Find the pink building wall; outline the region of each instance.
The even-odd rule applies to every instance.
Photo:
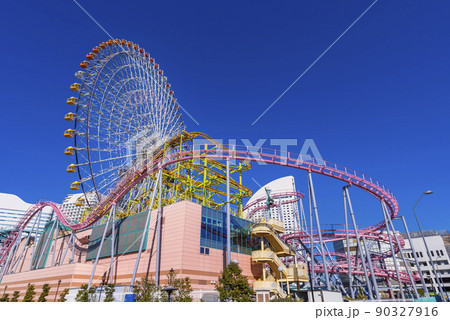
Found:
[[[172,267],[179,278],[189,277],[193,291],[194,300],[199,300],[203,294],[214,290],[224,266],[224,251],[210,248],[209,255],[200,253],[201,205],[187,201],[183,201],[163,208],[161,247],[160,274],[161,284],[167,283],[167,274]],[[51,267],[53,243],[44,269],[29,271],[31,248],[26,249],[24,258],[15,274],[5,275],[0,286],[0,293],[4,290],[11,295],[16,290],[20,291],[22,300],[28,283],[32,283],[36,285],[38,297],[43,284],[48,283],[51,287],[49,298],[56,293],[57,282],[61,279],[60,292],[65,288],[76,288],[88,282],[91,274],[95,259],[86,262],[87,238],[91,233],[91,229],[76,234],[76,246],[75,263],[69,264],[72,255],[70,246],[63,263],[59,263],[67,244],[69,236],[57,238],[55,260],[59,265]],[[147,242],[147,249],[142,252],[136,280],[146,276],[155,278],[156,266],[156,230],[157,210],[153,210],[151,215],[149,232]],[[114,256],[114,281],[116,285],[129,285],[132,277],[138,252]],[[236,259],[250,283],[261,276],[261,265],[252,265],[250,255],[240,254],[232,252],[231,259]],[[106,272],[109,281],[110,257],[99,259],[92,285],[100,285],[102,275]],[[21,253],[25,240],[17,251],[16,258]]]

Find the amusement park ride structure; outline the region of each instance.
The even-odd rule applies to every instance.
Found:
[[[425,296],[429,296],[419,265],[416,272],[412,271],[403,251],[404,241],[394,227],[393,220],[399,213],[398,203],[392,192],[378,181],[364,174],[336,164],[304,155],[271,149],[234,145],[222,145],[205,134],[186,131],[174,93],[163,72],[149,53],[130,41],[116,39],[106,41],[93,48],[80,65],[82,69],[75,74],[78,81],[69,88],[78,95],[67,99],[68,105],[76,109],[64,116],[67,121],[74,123],[73,128],[65,131],[64,136],[74,141],[65,151],[66,155],[73,156],[75,161],[66,168],[68,172],[78,177],[69,188],[96,195],[96,204],[90,204],[87,196],[78,198],[77,205],[87,204],[88,208],[80,221],[72,221],[58,204],[48,201],[41,201],[32,206],[4,241],[0,251],[0,280],[6,274],[13,272],[22,254],[17,252],[25,227],[44,207],[49,206],[55,211],[57,222],[52,227],[58,229],[61,224],[71,231],[70,244],[76,231],[88,228],[102,218],[107,225],[116,219],[157,208],[159,222],[162,207],[185,199],[226,212],[241,217],[244,210],[253,205],[260,203],[250,214],[276,204],[265,204],[266,199],[260,199],[244,207],[244,199],[252,195],[252,191],[243,185],[243,174],[251,169],[251,162],[266,163],[306,171],[308,180],[309,225],[294,233],[282,234],[282,238],[287,245],[296,250],[295,254],[288,253],[283,259],[284,263],[304,264],[310,259],[311,287],[340,291],[349,298],[354,298],[359,288],[365,288],[370,300],[381,299],[380,291],[386,290],[394,297],[391,281],[397,283],[402,299],[406,298],[406,289],[411,289],[411,296],[419,298],[416,282],[420,280]],[[313,173],[342,181],[346,184],[343,188],[345,229],[337,230],[322,229],[313,184]],[[381,222],[369,227],[360,228],[357,224],[349,193],[351,185],[361,189],[378,199],[381,207]],[[335,241],[343,241],[348,244],[351,239],[356,239],[357,253],[352,255],[349,244],[346,252],[331,252],[327,245]],[[349,284],[345,288],[338,275],[348,276]],[[228,221],[227,263],[230,263],[229,226]],[[373,250],[380,243],[387,245],[389,249],[384,251]],[[131,285],[134,283],[141,250],[140,249]],[[304,198],[303,194],[294,192],[295,202]],[[89,284],[92,280],[99,256],[97,255]],[[27,241],[37,231],[34,227],[27,237]],[[394,268],[386,266],[386,260],[392,260]],[[144,233],[149,229],[147,217]],[[283,194],[272,194],[273,199]],[[161,223],[156,228],[161,233]],[[347,217],[351,218],[351,229]],[[157,246],[157,260],[160,254]]]

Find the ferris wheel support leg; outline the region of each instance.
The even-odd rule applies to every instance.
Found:
[[[112,213],[115,209],[116,205],[114,202],[110,210],[106,224],[104,228],[103,234],[101,240],[97,253],[94,265],[92,270],[87,289],[88,289],[91,287],[96,268],[102,249],[104,241],[109,225],[111,219]]]
[[[319,219],[317,206],[315,196],[312,178],[312,173],[308,171],[309,188],[311,192],[311,197],[314,210],[315,219],[319,238],[319,244],[321,251],[322,260],[324,271],[326,286],[328,291],[332,290],[331,289],[328,271],[327,262],[325,256],[324,245],[322,237]]]
[[[65,250],[59,264],[61,265],[63,264],[67,253],[69,248],[72,241],[72,239],[74,236],[75,231],[73,229],[72,232],[68,240],[66,249]]]
[[[344,207],[345,226],[347,253],[347,261],[348,269],[347,267],[348,273],[349,283],[349,287],[350,295],[352,299],[355,299],[353,288],[352,269],[351,261],[350,248],[349,235],[348,220],[347,205],[346,194],[345,189],[343,189]]]
[[[357,248],[359,252],[362,264],[365,277],[365,281],[367,285],[368,289],[369,297],[370,300],[374,300],[372,289],[369,278],[365,260],[365,256],[361,247],[360,238],[355,218],[348,189],[350,187],[348,186],[347,185],[344,189],[346,193],[347,203],[348,201],[348,206],[355,234],[357,246]],[[355,255],[355,261],[358,259]],[[356,267],[356,262],[355,264]]]
[[[386,207],[384,201],[381,201],[381,204],[385,223],[386,227],[386,231],[388,236],[389,241],[389,245],[391,249],[392,258],[393,260],[396,274],[401,295],[402,299],[404,300],[405,298],[402,284],[401,280],[398,266],[394,248],[392,240],[391,233],[386,216],[388,215]]]
[[[412,241],[411,238],[405,219],[402,215],[401,217],[398,218],[402,220],[411,248],[412,253],[415,260],[415,262],[421,281],[422,286],[426,297],[429,297],[429,293],[423,276],[420,265],[418,261],[415,249]]]
[[[40,253],[37,263],[35,266],[35,270],[38,269],[40,263],[45,251],[46,251],[49,240],[52,237],[54,229],[56,225],[58,220],[56,218],[54,222],[47,238],[43,248]]]
[[[229,265],[231,261],[231,231],[230,233],[231,225],[231,221],[230,194],[230,167],[229,158],[227,158],[226,161],[226,186],[227,200],[226,204],[227,218],[227,242],[226,261],[227,265]]]
[[[40,209],[38,214],[37,221],[38,219],[37,225],[33,242],[32,254],[31,254],[29,270],[31,271],[32,269],[32,265],[35,252],[36,244],[37,246],[37,241],[39,230],[40,222],[42,214],[42,209]]]
[[[366,240],[364,236],[361,236],[364,247],[365,252],[369,268],[371,275],[372,285],[375,292],[376,298],[376,300],[380,300],[380,296],[376,278],[373,267],[371,259],[370,252],[368,248]]]
[[[311,263],[310,261],[311,269],[311,282],[310,287],[311,285],[311,290],[314,290],[314,285],[316,284],[315,279],[315,267],[314,250],[313,221],[312,214],[312,210],[311,191],[309,187],[308,189],[309,203],[309,213],[310,233],[310,253]]]
[[[386,215],[386,216],[396,241],[398,245],[399,251],[409,278],[415,294],[417,299],[419,299],[420,298],[415,283],[414,279],[413,279],[411,271],[407,262],[399,241],[397,234],[394,227],[393,223],[389,214]]]
[[[56,228],[54,243],[52,255],[52,259],[51,266],[52,267],[54,266],[54,262],[56,250],[58,236],[59,230],[59,223],[57,223]]]
[[[157,235],[156,256],[155,281],[156,286],[160,286],[160,270],[161,248],[161,240],[162,218],[162,207],[161,203],[162,199],[162,169],[159,169],[159,175],[160,177],[158,187],[159,190],[158,195],[159,195],[158,200],[157,222]],[[156,187],[155,185],[155,189],[156,191]]]
[[[138,268],[141,254],[143,246],[148,230],[149,223],[152,209],[156,195],[157,191],[156,190],[156,186],[158,185],[160,178],[161,180],[162,171],[159,171],[158,174],[157,178],[154,184],[154,187],[152,193],[150,205],[148,208],[148,213],[143,233],[141,239],[141,241],[138,253],[132,278],[130,285],[133,288],[134,284]]]

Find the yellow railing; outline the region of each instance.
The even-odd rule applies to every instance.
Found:
[[[253,283],[253,289],[256,291],[269,291],[272,293],[278,294],[280,296],[284,298],[286,295],[277,282],[273,281],[265,281],[259,280]]]

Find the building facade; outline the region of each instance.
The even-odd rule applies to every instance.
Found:
[[[215,287],[226,263],[226,214],[188,201],[182,201],[163,208],[162,217],[159,266],[160,284],[164,285],[168,282],[167,275],[172,268],[179,278],[189,277],[193,291],[192,296],[195,302],[219,297]],[[14,273],[6,273],[0,284],[0,290],[4,290],[11,295],[15,290],[19,291],[22,299],[28,283],[34,283],[38,293],[44,283],[48,283],[51,287],[50,296],[55,295],[58,281],[61,280],[59,290],[67,288],[77,291],[82,284],[88,283],[98,251],[105,225],[101,220],[91,228],[75,233],[75,247],[70,246],[65,256],[69,235],[60,231],[57,241],[51,232],[51,224],[48,224],[37,246],[32,259],[32,248],[25,247],[23,257]],[[111,249],[114,253],[113,282],[122,293],[129,289],[148,212],[144,212],[114,221],[116,238],[112,244],[111,238],[106,238],[99,255],[99,261],[94,273],[93,285],[98,286],[104,274],[109,281],[111,274]],[[262,276],[262,265],[252,263],[250,222],[237,217],[231,217],[231,261],[236,260],[251,284]],[[157,210],[153,210],[150,216],[149,231],[145,239],[135,280],[145,277],[156,279],[157,266]],[[17,251],[21,252],[25,244],[23,240]],[[70,296],[68,300],[73,301],[74,296]],[[46,239],[51,239],[46,246]],[[106,233],[111,229],[111,224]]]
[[[93,193],[87,193],[87,200],[83,198],[86,197],[84,193],[78,193],[76,194],[68,194],[62,203],[61,207],[70,219],[74,221],[80,221],[83,215],[89,207],[87,204],[88,202],[91,206],[97,204],[97,196]],[[76,204],[81,198],[85,200],[81,202],[79,206]]]
[[[448,241],[449,235],[447,231],[439,233],[433,230],[423,232],[426,243],[430,252],[431,258],[437,273],[435,274],[422,237],[420,232],[411,232],[411,238],[412,246],[414,249],[425,281],[429,292],[439,293],[438,280],[445,292],[450,293],[450,264],[449,255],[446,248],[446,242]],[[411,244],[406,237],[405,242],[406,255],[411,261],[410,266],[415,270],[417,270],[416,265],[413,263],[414,259],[413,253],[411,250]]]
[[[4,193],[0,193],[0,231],[6,233],[14,228],[29,208],[31,208],[33,204],[27,203],[17,196],[12,194]],[[53,212],[51,208],[44,208],[42,212],[38,227],[39,232],[43,231],[45,225],[51,220],[53,216]],[[24,231],[26,232],[30,232],[33,225],[38,222],[37,216],[30,221],[32,222],[27,225]]]

